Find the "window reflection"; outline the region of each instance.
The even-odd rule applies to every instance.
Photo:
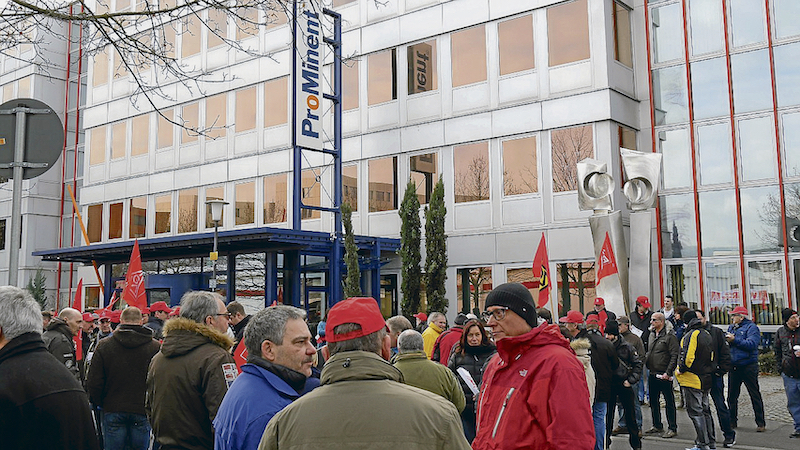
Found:
[[[174,124],[169,121],[173,119],[173,109],[167,109],[158,114],[157,125],[157,147],[159,149],[173,146],[173,136]]]
[[[800,23],[797,19],[800,15],[800,3],[796,0],[773,0],[774,15],[772,17],[775,24],[777,38],[781,39],[792,36],[800,35]]]
[[[662,250],[664,258],[673,258],[696,257],[697,253],[696,224],[695,215],[694,198],[693,194],[682,194],[678,195],[669,195],[660,197],[660,204],[662,239]]]
[[[751,52],[731,55],[731,67],[734,97],[734,108],[735,114],[773,108],[769,55],[766,49]]]
[[[178,200],[178,233],[193,232],[197,232],[198,202],[198,190],[194,188],[179,191]]]
[[[688,96],[685,67],[684,65],[660,69],[653,71],[653,89],[656,124],[659,125],[681,123],[688,121]]]
[[[584,60],[590,58],[588,19],[588,9],[586,0],[577,0],[572,2],[550,7],[547,10],[548,43],[549,55],[549,66],[551,67],[572,62]]]
[[[457,269],[457,293],[458,311],[481,312],[485,310],[485,300],[492,289],[492,267],[489,266],[485,267],[480,267]]]
[[[490,200],[490,186],[488,141],[454,147],[453,151],[455,184],[454,189],[456,203]]]
[[[703,185],[709,185],[721,183],[731,183],[733,179],[732,150],[730,124],[726,122],[697,128],[697,144],[700,164],[699,171],[699,182]]]
[[[228,18],[225,10],[216,8],[210,8],[207,10],[208,14],[208,22],[205,24],[207,36],[207,48],[211,49],[224,43],[223,39],[227,38],[227,22]]]
[[[774,57],[777,98],[779,107],[783,107],[800,105],[800,89],[797,88],[800,84],[800,42],[787,45],[783,45],[774,47]]]
[[[127,122],[119,122],[112,125],[112,137],[111,158],[112,160],[125,157],[126,153],[127,135],[126,137],[127,127]]]
[[[503,177],[504,195],[508,196],[513,195],[525,194],[538,192],[538,174],[536,160],[537,156],[536,137],[532,136],[526,138],[506,140],[502,142]]]
[[[182,21],[182,28],[181,39],[182,45],[181,56],[185,58],[199,53],[201,45],[200,32],[200,18],[189,18]]]
[[[109,205],[109,239],[117,239],[122,237],[123,212],[124,208],[122,202],[116,202]]]
[[[787,176],[792,177],[800,176],[800,113],[792,113],[782,115],[782,125],[781,130],[783,134],[781,141],[783,145],[783,152],[785,159],[785,171]]]
[[[694,119],[698,120],[715,117],[730,115],[730,105],[727,72],[727,64],[724,57],[691,63],[692,87]]]
[[[359,107],[359,61],[354,59],[342,62],[342,93],[343,97],[342,106],[344,111],[355,109]]]
[[[625,65],[631,68],[633,64],[632,57],[631,27],[630,16],[630,10],[615,1],[614,6],[614,28],[615,50],[615,59]]]
[[[225,136],[226,132],[227,102],[227,93],[222,93],[206,98],[206,112],[205,125],[207,129],[206,133],[208,138],[215,139]]]
[[[662,163],[663,171],[663,185],[664,189],[680,188],[686,188],[692,186],[692,170],[691,151],[689,133],[688,129],[684,128],[675,130],[662,131],[658,133],[661,152],[663,155]]]
[[[100,126],[90,130],[90,141],[91,145],[90,154],[90,165],[95,165],[103,163],[105,161],[106,143],[106,126]]]
[[[136,156],[148,153],[149,139],[149,129],[150,115],[142,115],[133,118],[132,123],[131,155]]]
[[[249,88],[238,90],[236,93],[235,124],[237,132],[249,131],[255,128],[256,123],[256,94],[257,90],[255,86]]]
[[[534,55],[533,28],[533,20],[531,14],[498,23],[499,56],[500,68],[500,75],[505,75],[513,73],[535,68]]]
[[[407,48],[408,78],[408,94],[411,95],[418,93],[435,90],[439,87],[437,83],[438,73],[437,68],[436,43],[435,39],[424,42],[411,45]]]
[[[775,131],[771,116],[757,118],[739,121],[738,126],[739,151],[741,156],[740,165],[742,169],[742,181],[748,181],[760,179],[774,179],[777,174],[777,170],[775,146]]]
[[[718,0],[689,0],[691,43],[691,49],[692,55],[699,55],[721,51],[724,47],[723,23],[722,14],[722,3]]]
[[[673,295],[674,304],[685,303],[692,309],[698,309],[700,296],[697,263],[693,262],[688,262],[684,263],[676,263],[665,265],[665,293]]]
[[[199,124],[199,104],[197,102],[186,105],[184,105],[181,110],[181,115],[178,123],[183,125],[181,132],[181,143],[192,143],[197,141],[198,136],[197,131]]]
[[[236,30],[236,40],[243,40],[258,35],[259,31],[258,27],[259,19],[258,9],[254,8],[239,8],[237,12],[235,20]]]
[[[765,29],[765,21],[764,2],[749,0],[730,0],[729,7],[732,32],[731,35],[733,47],[738,47],[750,44],[759,43],[766,40]]]
[[[704,274],[706,290],[706,301],[709,311],[709,320],[714,324],[730,324],[729,312],[734,308],[743,304],[741,297],[741,275],[737,262],[709,262],[704,265]]]
[[[155,196],[155,234],[169,233],[171,230],[171,219],[172,197],[170,194]]]
[[[754,188],[743,188],[740,192],[742,215],[742,230],[745,253],[749,254],[780,251],[779,240],[782,245],[781,233],[782,229],[780,209],[780,194],[777,186],[767,186]]]
[[[244,183],[240,183],[235,185],[235,225],[255,224],[255,182],[248,182]]]
[[[274,126],[286,124],[288,121],[288,107],[289,103],[288,96],[288,76],[283,77],[268,81],[264,83],[264,93],[265,107],[264,118],[265,122],[264,126],[267,128]],[[252,113],[255,114],[255,108]]]
[[[101,242],[102,238],[103,218],[103,204],[95,204],[87,206],[87,232],[89,243]]]
[[[577,173],[577,162],[594,156],[593,149],[593,143],[592,126],[585,126],[568,128],[550,131],[551,141],[553,183],[553,192],[560,192],[577,190],[578,186]]]
[[[108,83],[108,69],[109,59],[105,48],[95,54],[93,58],[94,62],[93,67],[93,71],[92,82],[93,86],[98,86]]]
[[[266,30],[270,30],[279,26],[287,24],[289,20],[286,12],[281,8],[276,9],[270,9],[265,11],[266,21]]]
[[[342,191],[343,203],[348,203],[351,207],[352,212],[358,212],[358,165],[350,165],[342,167]]]
[[[733,190],[722,190],[724,191],[700,192],[699,197],[700,223],[701,230],[702,256],[711,256],[738,255],[738,233],[735,196]]]
[[[367,57],[368,69],[368,104],[371,106],[397,99],[396,72],[396,53],[395,49],[385,51],[371,54]]]
[[[143,196],[130,199],[129,214],[129,238],[136,238],[145,237],[146,231],[147,201],[147,197]]]
[[[653,62],[657,64],[685,57],[684,56],[684,44],[683,23],[681,7],[681,3],[672,3],[672,4],[652,9],[650,14],[652,27]]]
[[[437,153],[427,153],[429,154],[418,155],[410,157],[410,174],[415,183],[418,199],[421,205],[429,203],[435,185],[438,181],[437,158]]]
[[[283,174],[269,175],[264,178],[264,223],[266,224],[286,222],[286,216],[287,200],[288,196],[287,191],[287,176],[284,172]]]
[[[209,187],[205,189],[205,201],[207,202],[210,200],[224,200],[224,186],[218,186],[216,187]],[[212,206],[204,202],[205,206],[205,228],[214,228],[214,223],[212,219],[211,207]],[[221,220],[220,224],[224,223],[224,212],[225,208],[223,206],[222,211]]]
[[[304,205],[315,206],[320,206],[321,194],[321,186],[319,169],[307,169],[302,172],[301,182],[302,194],[302,201]],[[301,219],[315,219],[320,217],[320,211],[301,208]]]
[[[583,312],[587,312],[594,309],[593,304],[596,297],[596,275],[594,262],[569,262],[557,264],[556,278],[558,287],[557,292],[557,296],[559,316],[564,316],[570,310],[577,310]]]
[[[397,157],[387,157],[385,158],[373,159],[368,161],[368,196],[369,212],[385,211],[397,209],[397,190],[398,186],[397,173]]]
[[[748,302],[752,319],[756,324],[767,325],[783,325],[782,309],[786,307],[786,302],[784,292],[785,278],[783,274],[783,266],[780,260],[770,261],[750,261],[747,268],[748,282]]]
[[[458,87],[487,80],[486,58],[485,25],[481,25],[460,31],[451,34],[451,48],[452,82],[453,87]]]

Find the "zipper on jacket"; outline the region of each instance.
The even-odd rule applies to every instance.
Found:
[[[505,399],[499,414],[493,430],[492,437],[494,439],[496,435],[499,425],[510,398],[514,392],[515,388],[510,388],[510,389]]]

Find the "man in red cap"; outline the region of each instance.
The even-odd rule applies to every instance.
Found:
[[[415,324],[414,329],[421,333],[424,331],[427,326],[428,318],[427,314],[423,312],[418,312],[412,316],[417,320]]]
[[[606,309],[605,306],[605,300],[601,297],[596,297],[594,301],[594,311],[587,312],[587,320],[590,315],[598,315],[599,330],[602,335],[605,331],[605,326],[608,321],[614,321],[618,318],[615,313]]]
[[[743,306],[738,306],[729,313],[732,323],[728,328],[726,339],[730,345],[731,361],[732,368],[729,374],[728,403],[730,409],[731,427],[736,429],[738,420],[738,400],[742,383],[744,383],[750,396],[754,412],[758,432],[764,432],[766,428],[765,415],[763,402],[758,381],[759,368],[758,361],[758,348],[761,338],[760,331],[757,325],[748,318],[748,309]]]
[[[347,448],[357,443],[358,447],[369,448],[373,446],[419,449],[435,447],[445,449],[470,449],[462,429],[460,416],[454,405],[440,396],[402,383],[402,373],[387,362],[390,355],[390,342],[385,321],[375,300],[371,298],[351,298],[335,304],[327,313],[326,336],[331,356],[323,368],[320,387],[296,400],[274,416],[267,426],[258,450],[325,446],[332,448]]]
[[[172,311],[163,300],[162,301],[154,302],[150,307],[150,314],[148,321],[144,326],[152,330],[154,338],[158,340],[163,339],[163,330],[164,322],[168,319],[169,315]]]

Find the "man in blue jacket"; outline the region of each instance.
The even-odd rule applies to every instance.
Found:
[[[761,338],[760,331],[755,323],[748,319],[748,309],[739,305],[730,312],[732,324],[729,326],[726,338],[730,346],[731,362],[732,366],[729,376],[728,403],[730,410],[731,427],[736,429],[738,420],[738,401],[742,382],[746,386],[752,402],[758,432],[764,432],[766,428],[765,415],[763,402],[758,381],[759,368],[758,363],[758,347]]]
[[[305,311],[289,306],[279,305],[264,309],[253,316],[244,331],[244,340],[248,355],[248,363],[242,366],[242,371],[224,397],[214,422],[216,449],[237,450],[257,449],[267,424],[274,415],[305,393],[319,386],[319,378],[310,378],[313,361],[316,350],[312,344],[311,335],[305,321]]]

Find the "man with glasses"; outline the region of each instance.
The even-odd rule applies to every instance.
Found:
[[[672,387],[673,374],[676,368],[680,350],[679,342],[673,331],[669,330],[666,326],[666,320],[664,314],[660,312],[652,313],[651,322],[651,331],[649,335],[648,351],[645,362],[649,370],[649,378],[651,411],[653,426],[643,434],[650,435],[660,435],[664,438],[671,438],[677,435],[676,407],[674,393]],[[664,431],[660,407],[660,396],[664,395],[668,429]]]
[[[226,334],[230,317],[220,294],[203,291],[189,291],[181,299],[180,317],[168,321],[163,330],[164,340],[160,352],[153,357],[147,377],[147,390],[145,408],[156,440],[162,447],[190,449],[210,449],[214,447],[214,432],[212,424],[225,394],[237,375],[236,365],[230,352],[233,342]]]
[[[589,450],[594,448],[595,434],[584,369],[555,324],[538,327],[538,318],[530,291],[520,283],[505,283],[492,290],[487,297],[484,319],[492,330],[498,352],[487,364],[478,404],[478,432],[473,444],[473,449],[568,448],[572,450]]]

